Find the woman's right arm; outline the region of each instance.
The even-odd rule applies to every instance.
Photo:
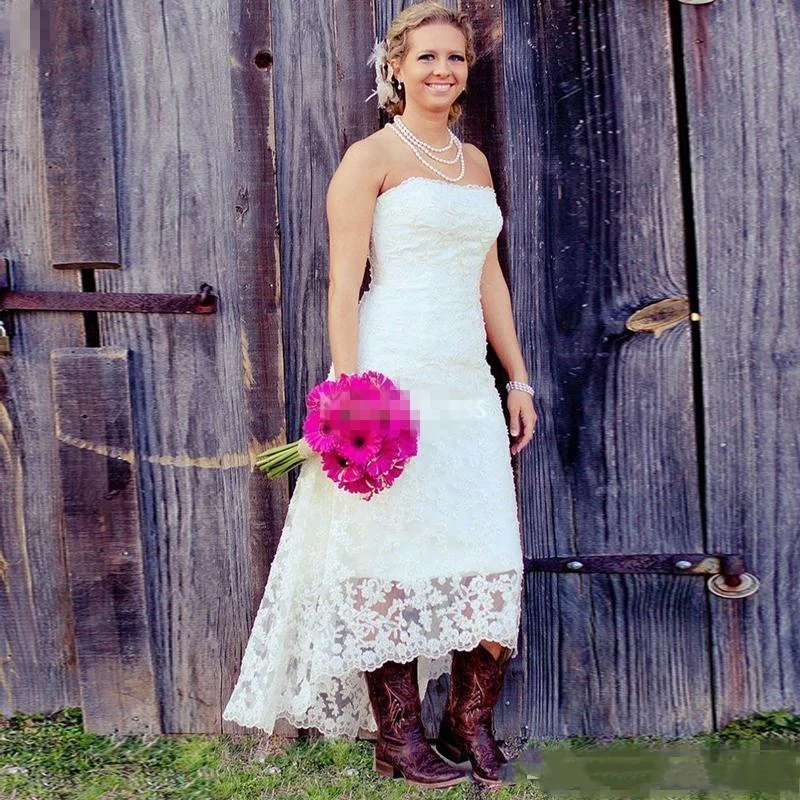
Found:
[[[342,373],[351,374],[357,372],[358,332],[358,299],[367,261],[371,228],[376,199],[384,177],[380,160],[373,143],[361,140],[348,148],[330,182],[327,193],[327,209],[329,241],[328,331],[335,379]]]

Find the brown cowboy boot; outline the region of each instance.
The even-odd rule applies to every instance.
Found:
[[[417,659],[407,663],[387,662],[376,670],[365,673],[371,703],[378,727],[378,735],[375,747],[375,768],[380,774],[395,778],[401,777],[411,784],[431,788],[448,787],[468,780],[464,772],[449,765],[437,756],[426,739],[421,719],[421,703],[419,694],[417,674]]]
[[[502,690],[505,674],[512,650],[504,647],[497,661],[485,647],[480,645],[470,652],[457,651],[453,653],[449,695],[441,725],[436,749],[446,759],[454,764],[471,763],[474,777],[480,782],[495,785],[502,783],[501,769],[508,761],[493,737],[492,712]]]

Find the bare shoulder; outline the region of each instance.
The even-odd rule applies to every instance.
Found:
[[[463,150],[466,155],[470,155],[479,163],[488,169],[488,160],[482,151],[476,146],[470,143],[464,142],[463,145]]]
[[[475,172],[481,174],[483,178],[482,182],[491,185],[492,183],[491,172],[488,160],[483,152],[476,146],[470,143],[464,142],[463,147],[464,157],[473,168]]]
[[[377,134],[373,134],[351,144],[346,150],[329,184],[328,194],[344,199],[349,198],[368,202],[375,199],[380,189],[385,173],[385,151],[381,142],[377,140]]]

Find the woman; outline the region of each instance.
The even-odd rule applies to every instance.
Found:
[[[486,159],[475,146],[460,143],[447,126],[459,116],[469,68],[474,61],[472,30],[466,15],[432,2],[419,2],[400,13],[374,52],[379,102],[393,118],[391,124],[349,148],[330,183],[327,200],[330,243],[329,329],[332,363],[328,378],[369,370],[381,371],[409,393],[420,422],[418,452],[392,486],[366,502],[337,488],[313,458],[302,465],[270,576],[224,718],[272,731],[277,717],[331,735],[355,736],[360,728],[377,731],[375,766],[379,772],[432,788],[463,782],[467,764],[476,780],[495,785],[505,758],[493,737],[491,718],[517,638],[520,614],[522,555],[507,432],[499,400],[485,356],[487,336],[510,378],[507,401],[514,454],[529,444],[536,422],[531,389],[514,327],[509,293],[498,263],[496,239],[502,224]],[[420,694],[429,679],[451,671],[450,691],[435,752],[426,740],[420,717]],[[367,255],[373,272],[369,291],[358,301]]]

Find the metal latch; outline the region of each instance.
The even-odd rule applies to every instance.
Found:
[[[2,259],[3,263],[0,267],[0,312],[13,310],[100,312],[167,313],[194,314],[212,314],[217,312],[217,297],[211,294],[213,287],[204,282],[195,294],[118,293],[102,292],[14,291],[11,286],[9,259]],[[69,268],[90,268],[97,265],[74,263]],[[61,269],[67,265],[57,265]]]
[[[710,576],[707,582],[708,590],[719,597],[737,599],[747,597],[757,592],[760,585],[758,578],[746,572],[743,556],[736,554],[680,553],[675,554],[657,554],[602,555],[598,554],[547,558],[524,558],[525,572],[594,573],[662,574]]]

